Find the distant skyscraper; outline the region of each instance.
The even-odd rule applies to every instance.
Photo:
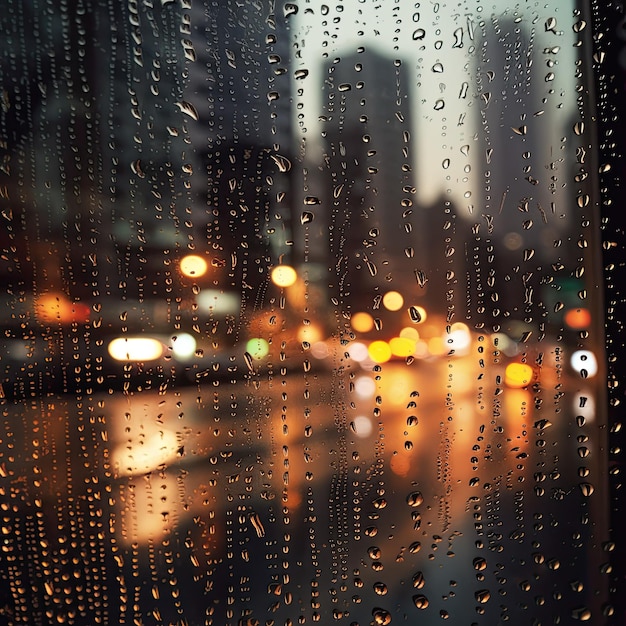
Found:
[[[327,64],[322,87],[324,95],[322,117],[326,179],[324,193],[320,199],[327,226],[328,251],[336,266],[331,276],[335,293],[346,296],[352,291],[352,302],[366,303],[376,297],[380,284],[391,290],[409,266],[410,251],[422,235],[414,228],[412,215],[414,198],[413,177],[411,169],[411,109],[410,86],[407,72],[399,60],[384,56],[373,50],[364,50]]]
[[[572,171],[571,133],[564,126],[570,120],[562,114],[558,103],[556,65],[558,48],[545,48],[545,33],[518,23],[511,18],[502,19],[495,16],[483,26],[482,55],[476,67],[480,111],[477,118],[479,155],[476,163],[484,183],[474,210],[475,238],[467,243],[467,247],[480,270],[468,273],[469,311],[474,320],[489,325],[508,324],[507,318],[537,321],[543,315],[542,282],[550,263],[565,261],[565,248],[555,249],[553,244],[562,236],[571,219],[572,186],[568,178]]]
[[[202,165],[193,183],[202,197],[204,217],[199,216],[195,224],[208,224],[204,236],[206,245],[224,255],[239,254],[241,258],[249,257],[250,266],[262,259],[261,267],[254,267],[255,275],[262,274],[270,261],[267,255],[271,253],[272,263],[290,250],[286,242],[291,239],[291,175],[288,167],[291,162],[291,89],[289,23],[287,16],[272,13],[273,2],[216,2],[194,3],[189,12],[189,55],[195,59],[190,65],[185,98],[192,106],[197,119],[189,125],[193,152]],[[244,238],[256,242],[252,248]]]

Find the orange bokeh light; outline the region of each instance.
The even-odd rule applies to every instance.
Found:
[[[592,320],[590,311],[585,308],[578,308],[576,309],[570,309],[565,313],[564,318],[566,325],[573,329],[581,329],[588,328]]]

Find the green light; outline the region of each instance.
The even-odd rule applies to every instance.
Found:
[[[259,360],[264,358],[269,352],[269,343],[265,339],[259,338],[251,338],[246,344],[246,351],[255,359]]]

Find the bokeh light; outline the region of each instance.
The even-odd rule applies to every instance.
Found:
[[[179,265],[181,273],[185,276],[193,278],[203,276],[208,270],[208,264],[205,258],[201,256],[192,254],[184,256],[180,261],[180,265]]]
[[[370,357],[374,362],[379,363],[384,363],[390,360],[392,356],[392,351],[390,345],[386,341],[378,340],[371,343],[368,347],[368,352]]]
[[[596,375],[598,371],[598,363],[594,354],[588,350],[578,350],[572,354],[570,362],[572,369],[583,377],[592,377]]]
[[[369,313],[365,312],[357,312],[351,316],[350,321],[352,328],[357,332],[365,333],[369,332],[373,329],[374,325],[374,321],[372,317]]]
[[[109,343],[108,348],[109,355],[114,359],[120,361],[130,361],[139,362],[155,360],[161,357],[163,353],[163,344],[158,339],[147,337],[119,337],[114,339]]]
[[[416,341],[412,339],[404,337],[393,337],[389,342],[390,349],[393,355],[399,357],[408,357],[414,354],[416,345]]]
[[[180,359],[188,359],[194,355],[197,347],[197,342],[193,335],[186,333],[181,333],[171,338],[172,344],[172,351],[175,356]]]
[[[570,309],[565,313],[564,318],[566,325],[573,329],[578,330],[588,328],[590,325],[592,320],[590,311],[585,308],[578,308],[574,309]]]
[[[511,363],[506,367],[505,374],[505,384],[510,387],[519,389],[527,386],[532,381],[533,373],[532,367],[527,364],[521,363]]]
[[[383,297],[382,301],[385,308],[390,311],[397,311],[401,309],[404,303],[404,299],[400,293],[396,291],[388,291]]]
[[[246,346],[246,351],[255,359],[259,360],[264,358],[268,355],[269,351],[269,345],[268,341],[262,338],[252,338],[247,341]]]
[[[274,284],[279,287],[289,287],[295,284],[297,277],[297,273],[295,269],[288,265],[280,265],[273,268],[271,272],[271,279]]]

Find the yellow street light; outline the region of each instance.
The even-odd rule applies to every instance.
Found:
[[[278,265],[271,270],[271,279],[274,284],[279,287],[289,287],[295,284],[297,277],[297,273],[295,269],[288,265]]]
[[[202,276],[208,271],[208,264],[205,258],[201,256],[192,254],[183,257],[180,261],[180,270],[183,275],[187,277],[194,278]]]

